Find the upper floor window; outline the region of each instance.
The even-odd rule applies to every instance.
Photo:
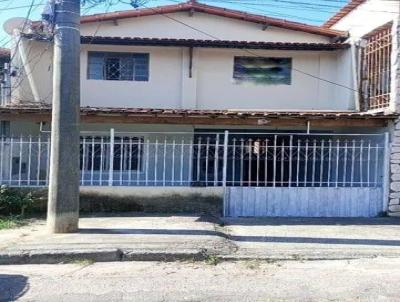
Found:
[[[88,79],[103,80],[130,81],[148,81],[149,77],[149,53],[129,53],[107,52],[88,52]]]
[[[234,57],[234,67],[233,78],[238,82],[252,82],[257,84],[272,85],[277,85],[281,84],[286,85],[290,85],[291,81],[292,59],[290,58],[257,57]]]

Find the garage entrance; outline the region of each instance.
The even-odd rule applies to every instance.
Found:
[[[367,135],[345,134],[341,135],[319,134],[258,134],[258,137],[236,139],[233,134],[227,149],[226,186],[224,198],[224,215],[232,217],[260,217],[264,216],[279,217],[375,217],[385,210],[386,190],[387,165],[388,135]]]

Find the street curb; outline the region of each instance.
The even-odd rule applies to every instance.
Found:
[[[121,249],[98,249],[86,250],[50,250],[46,251],[30,250],[25,250],[5,252],[0,253],[0,265],[42,264],[58,264],[73,263],[81,261],[98,262],[144,261],[159,261],[163,262],[186,261],[203,261],[212,256],[221,262],[226,261],[264,261],[268,262],[289,261],[316,261],[370,259],[379,257],[390,258],[400,258],[400,253],[386,253],[344,254],[329,253],[324,255],[320,254],[311,254],[303,253],[287,255],[254,255],[232,254],[219,254],[215,252],[210,252],[204,249],[189,249],[177,251],[171,250]]]
[[[40,264],[51,264],[72,263],[81,261],[100,262],[133,261],[160,261],[164,262],[183,261],[204,261],[208,256],[207,252],[203,249],[193,250],[172,251],[146,250],[131,250],[109,249],[93,250],[51,250],[46,251],[42,250],[38,251],[27,250],[4,252],[0,252],[0,265]]]
[[[121,257],[121,251],[118,249],[103,249],[101,250],[71,250],[67,251],[63,250],[39,250],[30,251],[26,250],[6,252],[0,253],[0,265],[23,264],[49,264],[68,263],[76,261],[87,260],[95,262],[103,262],[120,261]]]

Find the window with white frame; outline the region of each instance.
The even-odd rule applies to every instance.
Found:
[[[99,80],[133,81],[149,81],[149,53],[131,53],[109,52],[88,52],[88,79]]]

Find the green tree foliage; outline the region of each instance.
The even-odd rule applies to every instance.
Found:
[[[31,193],[27,193],[22,191],[18,189],[14,189],[3,185],[0,188],[0,215],[19,215],[24,216],[26,210],[33,204],[34,200]]]

